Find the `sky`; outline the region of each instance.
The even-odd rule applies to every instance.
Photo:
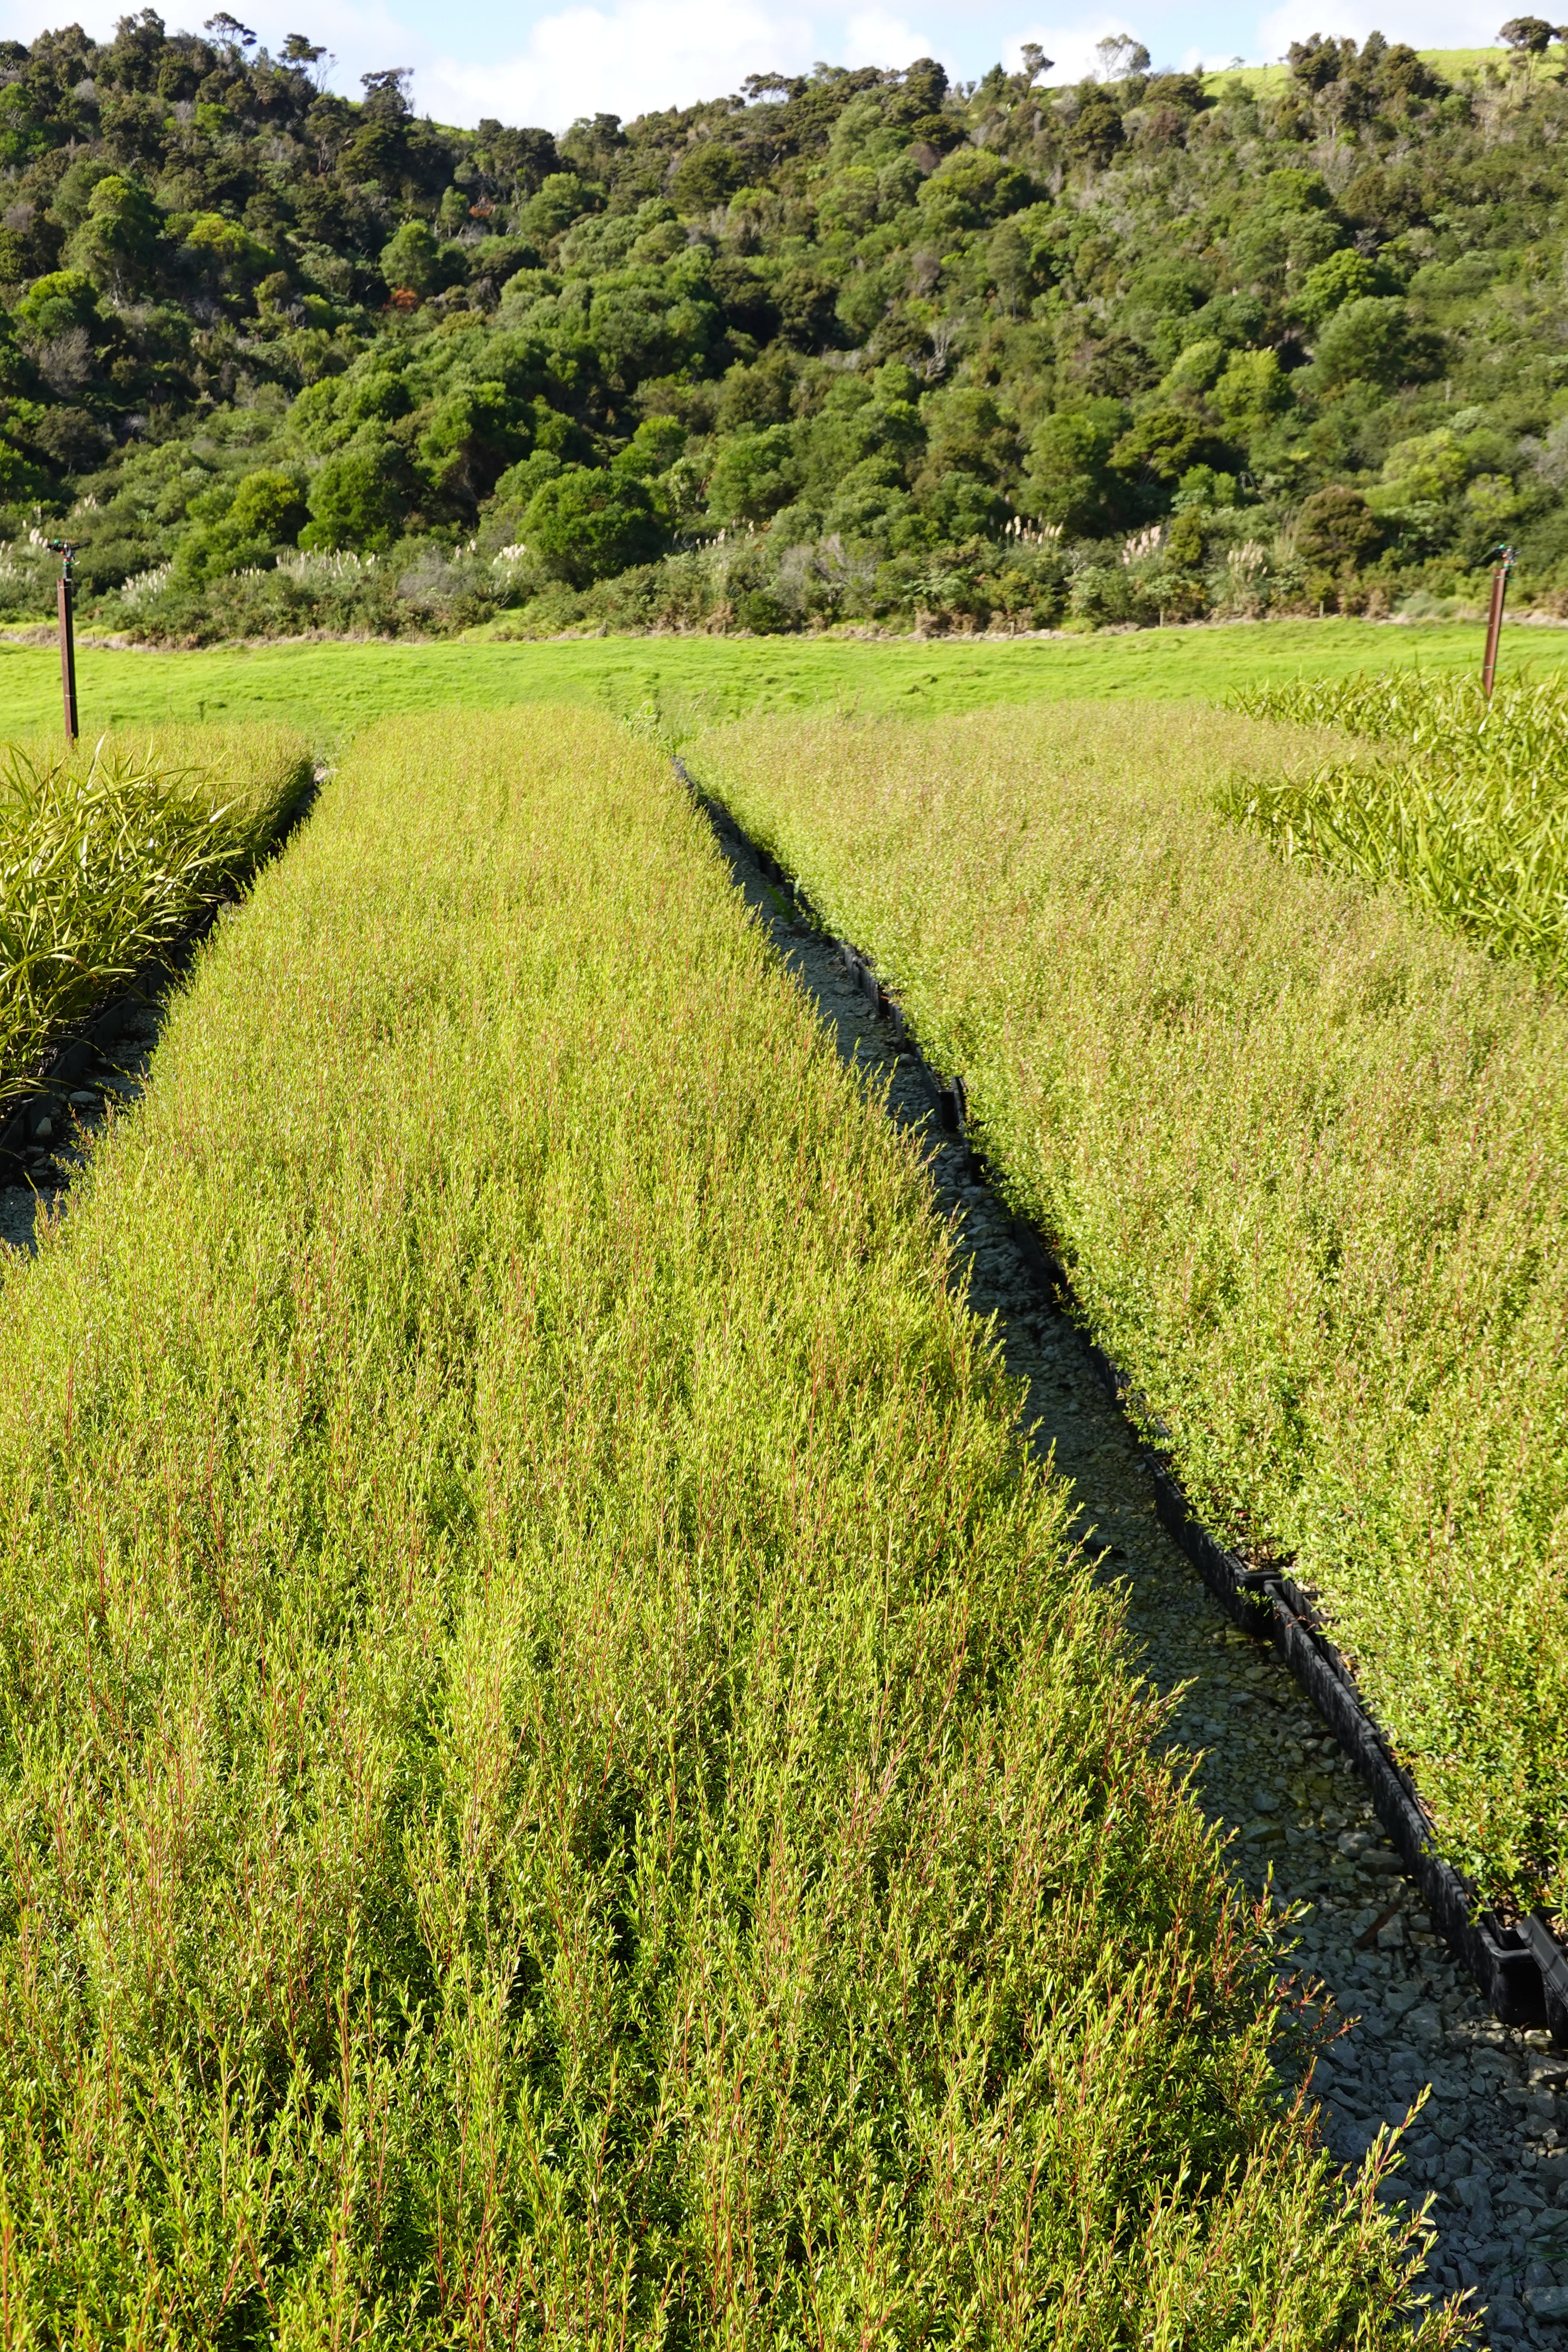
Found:
[[[939,58],[954,79],[977,78],[997,61],[1014,70],[1023,41],[1037,40],[1056,64],[1047,80],[1063,83],[1090,69],[1099,40],[1125,32],[1148,46],[1156,68],[1268,62],[1311,31],[1363,37],[1373,28],[1422,47],[1489,45],[1507,9],[1484,0],[1295,0],[1262,9],[1246,0],[1207,0],[1197,8],[1155,0],[1117,15],[1094,3],[1079,13],[1060,0],[977,0],[962,11],[927,0],[874,0],[833,9],[816,0],[164,0],[161,11],[172,29],[197,29],[211,9],[226,5],[275,50],[292,30],[325,44],[335,58],[329,86],[357,99],[361,73],[393,67],[411,68],[416,108],[450,124],[472,125],[483,115],[561,131],[578,115],[611,111],[624,118],[731,92],[753,71],[807,71],[814,62],[902,68],[921,55]],[[103,39],[118,16],[142,0],[87,0],[40,12],[38,0],[0,0],[0,36],[29,41],[45,28],[73,20]]]

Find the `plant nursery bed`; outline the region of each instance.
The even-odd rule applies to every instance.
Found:
[[[1143,1431],[1162,1518],[1222,1604],[1247,1630],[1276,1643],[1359,1771],[1389,1836],[1419,1885],[1439,1931],[1457,1951],[1501,2021],[1549,2030],[1568,2041],[1568,1957],[1544,1908],[1489,1904],[1475,1879],[1443,1852],[1431,1811],[1319,1614],[1316,1601],[1288,1573],[1250,1566],[1206,1524],[1203,1507],[1186,1492],[1162,1414],[1172,1408],[1168,1389],[1155,1409],[1109,1350],[1089,1336],[1095,1315],[1058,1252],[1017,1203],[1019,1169],[1009,1152],[1016,1129],[994,1117],[974,1162],[1003,1188],[1012,1206],[1016,1234],[1041,1284],[1068,1299],[1100,1376]],[[834,931],[868,1003],[887,1006],[912,1043],[915,1027],[897,969],[883,976],[863,946],[842,939],[846,909],[858,901],[882,912],[900,899],[899,881],[883,874],[869,892],[854,874],[851,849],[842,887],[824,843],[813,838],[810,793],[785,786],[786,814],[780,822],[765,776],[784,778],[788,743],[772,740],[765,770],[742,754],[741,788],[725,766],[726,739],[715,736],[700,793],[710,816],[750,846],[762,866],[823,927]],[[944,1021],[945,1040],[928,1066],[944,1127],[963,1129],[968,1107],[964,1081],[952,1074],[954,1030],[985,1040],[990,1055],[1008,1027],[1009,998],[988,1002],[984,961],[966,973],[963,1022]],[[940,1002],[941,974],[931,970],[927,951],[921,1002]],[[1020,976],[1012,969],[1005,976],[1015,1005]],[[842,857],[841,808],[833,828]],[[900,929],[889,921],[885,938],[899,942]],[[931,808],[930,785],[923,785],[921,809]],[[960,832],[957,855],[970,851]]]
[[[0,1171],[50,1110],[44,1098],[68,1086],[90,1052],[119,1026],[118,1003],[183,959],[221,900],[258,870],[296,822],[311,792],[311,766],[303,738],[276,727],[179,730],[130,744],[107,737],[67,752],[15,744],[0,746]]]
[[[652,744],[580,710],[391,724],[357,742],[306,828],[173,998],[148,1087],[95,1147],[70,1214],[0,1264],[0,2106],[11,2326],[119,2342],[153,2309],[180,2344],[542,2338],[721,2344],[999,2336],[1095,2352],[1121,2336],[1389,2352],[1407,2339],[1424,2226],[1384,2203],[1387,2147],[1342,2177],[1273,2063],[1305,2031],[1286,2003],[1277,1926],[1234,1887],[1123,1647],[1119,1603],[1069,1537],[1068,1489],[1025,1445],[995,1344],[950,1278],[952,1239],[915,1144],[889,1129],[746,917],[709,831]],[[1423,2340],[1457,2348],[1463,2315],[1439,2304]]]
[[[198,907],[156,955],[148,959],[85,1016],[70,1023],[24,1078],[26,1094],[0,1129],[0,1184],[26,1181],[28,1152],[45,1139],[53,1140],[51,1129],[65,1115],[68,1096],[85,1072],[120,1043],[150,1004],[157,1003],[189,969],[198,948],[223,917],[237,910],[241,902],[235,883],[226,882],[220,893]],[[283,849],[313,804],[321,772],[300,786],[282,812],[279,823],[236,880],[248,880]]]

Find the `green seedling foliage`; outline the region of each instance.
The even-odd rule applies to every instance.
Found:
[[[1149,1743],[1163,1717],[1123,1654],[1118,1603],[1068,1541],[1066,1491],[1026,1450],[993,1335],[971,1316],[917,1151],[865,1097],[764,944],[660,750],[596,713],[537,710],[526,721],[450,713],[367,735],[174,1005],[143,1102],[111,1128],[69,1217],[0,1276],[0,2157],[6,2323],[16,2341],[158,2346],[1002,2344],[1058,2348],[1403,2346],[1421,2231],[1379,2200],[1387,2148],[1342,2180],[1270,2071],[1282,2024],[1275,1930],[1229,1886],[1196,1806]],[[1443,2307],[1413,2339],[1446,2352],[1467,2328]]]
[[[1219,813],[1283,776],[1303,788],[1334,749],[1324,734],[1209,711],[1082,706],[941,720],[915,730],[835,718],[753,720],[687,747],[691,769],[804,883],[829,925],[872,953],[938,1065],[963,1072],[976,1129],[1010,1193],[1061,1252],[1094,1332],[1129,1371],[1146,1428],[1169,1447],[1203,1515],[1253,1559],[1294,1561],[1435,1813],[1444,1849],[1495,1897],[1561,1905],[1568,1828],[1567,1378],[1561,1339],[1568,1311],[1568,1016],[1553,992],[1449,937],[1401,898],[1275,852]],[[1300,713],[1342,721],[1341,701],[1324,695]]]
[[[1379,885],[1394,882],[1439,920],[1498,954],[1524,960],[1550,977],[1560,977],[1568,948],[1568,693],[1560,676],[1503,683],[1489,702],[1475,677],[1394,673],[1254,688],[1237,697],[1237,707],[1256,715],[1330,726],[1387,747],[1376,761],[1336,760],[1307,775],[1250,780],[1224,801],[1229,813],[1261,831],[1286,858],[1305,856]]]
[[[253,866],[310,778],[310,762],[302,739],[266,727],[132,743],[108,738],[63,754],[0,744],[0,1116],[26,1087],[43,1053],[63,1026],[89,1013],[143,963],[168,947],[193,915]]]

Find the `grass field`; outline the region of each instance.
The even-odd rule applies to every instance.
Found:
[[[691,770],[805,886],[828,923],[874,955],[936,1060],[964,1076],[976,1131],[1013,1198],[1058,1244],[1097,1334],[1122,1363],[1207,1518],[1257,1559],[1290,1559],[1323,1605],[1436,1816],[1447,1851],[1494,1895],[1568,1908],[1568,1012],[1540,983],[1452,939],[1400,898],[1277,856],[1266,841],[1225,821],[1210,796],[1310,762],[1310,739],[1231,714],[1119,706],[941,719],[918,730],[829,716],[748,721],[686,747]]]
[[[950,1280],[950,1242],[912,1150],[865,1100],[763,943],[658,748],[595,713],[541,710],[531,730],[455,712],[366,734],[174,1007],[145,1101],[112,1129],[68,1219],[0,1273],[0,2313],[8,2342],[196,2347],[975,2345],[1251,2352],[1403,2345],[1408,2227],[1331,2168],[1269,2072],[1280,2021],[1270,1930],[1229,1892],[1197,1810],[1147,1747],[1156,1713],[1121,1664],[1115,1604],[1064,1541],[1065,1496],[1021,1446],[999,1360]],[[1413,2338],[1437,2352],[1468,2332],[1448,2308]]]
[[[698,638],[606,638],[529,644],[311,645],[181,654],[83,651],[78,659],[83,730],[193,722],[271,719],[303,729],[318,750],[330,750],[374,719],[460,702],[474,710],[542,700],[580,700],[624,712],[655,702],[681,727],[826,702],[867,712],[942,713],[1037,698],[1161,697],[1218,699],[1241,687],[1286,683],[1301,675],[1338,677],[1384,665],[1479,669],[1482,631],[1466,624],[1408,628],[1332,621],[1258,624],[1010,643]],[[0,643],[0,736],[54,728],[59,712],[58,661],[52,649]],[[1568,666],[1568,642],[1555,631],[1522,627],[1505,632],[1502,671]]]
[[[1564,69],[1561,57],[1534,58],[1522,70],[1514,54],[1503,47],[1492,47],[1453,49],[1418,49],[1417,55],[1454,87],[1461,88],[1496,71],[1510,79],[1517,73],[1536,82],[1562,79]],[[1230,86],[1239,84],[1252,98],[1279,98],[1289,84],[1289,67],[1280,60],[1267,65],[1221,68],[1205,74],[1204,85],[1210,97],[1222,97]]]

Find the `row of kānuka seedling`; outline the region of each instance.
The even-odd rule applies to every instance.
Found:
[[[167,950],[191,919],[255,865],[310,781],[310,763],[304,740],[285,729],[182,729],[139,740],[106,738],[63,753],[0,744],[0,1122],[63,1027],[90,1013],[142,965]]]
[[[1256,1560],[1295,1563],[1433,1810],[1445,1850],[1500,1901],[1561,1903],[1568,1820],[1568,1012],[1538,981],[1449,937],[1408,904],[1275,851],[1221,815],[1262,779],[1311,773],[1322,747],[1294,731],[1215,711],[1041,708],[916,728],[829,719],[757,722],[710,734],[687,751],[695,772],[806,885],[827,920],[876,958],[934,1058],[963,1075],[973,1126],[1011,1194],[1061,1253],[1092,1328],[1131,1377],[1145,1425],[1167,1447],[1205,1517]]]
[[[1062,1493],[1021,1446],[1013,1391],[963,1300],[919,1160],[864,1101],[737,902],[711,843],[656,750],[594,715],[388,727],[363,740],[174,1004],[143,1103],[112,1127],[67,1219],[4,1273],[0,1359],[0,2263],[11,2340],[139,2345],[983,2343],[1091,2347],[1394,2346],[1410,2246],[1369,2182],[1342,2183],[1270,2064],[1296,2063],[1269,1928],[1229,1889],[1196,1810],[1148,1746],[1157,1712],[1119,1654],[1116,1607],[1067,1542]],[[1458,2345],[1458,2315],[1440,2310],[1418,2340]]]

